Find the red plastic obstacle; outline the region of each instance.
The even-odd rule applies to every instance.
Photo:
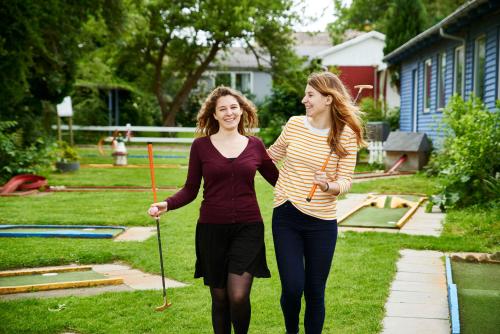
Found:
[[[17,190],[24,190],[26,191],[18,195],[25,195],[30,194],[34,192],[41,187],[46,186],[47,182],[46,178],[41,176],[30,174],[21,174],[13,177],[5,184],[0,188],[0,195],[6,195],[14,193]]]
[[[402,164],[408,159],[408,156],[405,154],[400,157],[400,158],[390,169],[387,173],[390,174],[395,172],[400,166]]]

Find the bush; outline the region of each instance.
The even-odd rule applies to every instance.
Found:
[[[304,107],[301,102],[302,96],[297,92],[293,90],[281,87],[277,87],[272,89],[272,94],[263,104],[259,113],[259,120],[261,130],[259,134],[266,146],[273,144],[280,134],[282,130],[282,128],[291,116],[304,114]]]
[[[381,103],[376,103],[371,97],[367,97],[362,99],[359,103],[359,109],[363,112],[362,116],[365,123],[373,121],[384,121],[388,123],[391,131],[399,130],[399,121],[400,111],[399,107],[391,108],[384,112]]]
[[[58,141],[56,146],[55,147],[54,151],[57,162],[61,162],[66,163],[75,162],[79,161],[79,156],[76,150],[66,142],[64,141]]]
[[[500,115],[499,107],[497,103],[497,110],[490,112],[480,100],[474,96],[465,102],[458,96],[454,96],[443,112],[443,129],[445,136],[442,150],[434,154],[431,161],[429,172],[442,177],[444,181],[443,189],[436,195],[432,197],[432,202],[438,205],[443,211],[449,208],[466,206],[484,203],[500,197],[500,131],[499,127]]]
[[[27,146],[23,146],[23,130],[18,128],[17,122],[13,121],[0,121],[0,182],[4,183],[12,177],[19,174],[47,174],[50,169],[53,157],[51,152],[49,143],[40,138],[36,139],[33,143]]]
[[[374,98],[367,97],[360,100],[359,105],[360,110],[363,112],[363,119],[365,122],[374,121],[383,121],[384,119],[383,115],[383,111],[379,103],[377,103],[372,99]]]

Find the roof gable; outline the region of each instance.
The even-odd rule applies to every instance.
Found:
[[[375,31],[370,31],[370,32],[360,35],[354,38],[340,44],[334,46],[317,54],[316,56],[323,58],[345,49],[350,48],[359,44],[365,42],[370,39],[376,39],[385,42],[385,35],[379,32]]]

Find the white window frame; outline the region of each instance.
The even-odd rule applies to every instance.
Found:
[[[484,83],[486,75],[485,70],[486,70],[484,67],[483,72],[483,79],[482,77],[483,85],[483,91],[480,97],[477,93],[478,85],[478,72],[479,66],[478,62],[479,58],[479,42],[480,40],[484,40],[484,49],[485,53],[484,58],[485,58],[484,62],[484,66],[486,66],[486,37],[484,34],[479,36],[475,39],[474,48],[474,61],[473,90],[474,94],[482,100],[484,99],[485,87]]]
[[[461,96],[465,95],[464,94],[465,74],[465,50],[464,45],[463,45],[456,47],[454,50],[454,59],[453,80],[453,93],[457,93]],[[461,76],[459,79],[457,76],[457,72],[459,61],[458,63],[459,58],[456,54],[460,51],[461,51],[462,59],[462,71]],[[457,84],[458,80],[460,80],[461,85],[461,89],[459,92],[457,89]]]
[[[219,74],[230,74],[231,79],[231,87],[232,89],[236,89],[236,75],[239,74],[249,74],[250,76],[250,93],[253,94],[254,92],[254,73],[250,71],[215,71],[213,72],[212,81],[213,87],[215,87],[216,83],[216,76]]]
[[[431,108],[431,95],[432,73],[432,58],[431,58],[424,60],[424,70],[423,89],[424,87],[423,94],[423,112],[425,113],[429,113]]]
[[[437,75],[436,77],[437,81],[437,90],[436,107],[436,111],[442,112],[446,104],[446,78],[447,56],[447,52],[445,51],[438,54]],[[441,97],[444,99],[444,105],[440,106]],[[444,61],[444,67],[443,64],[443,59]]]

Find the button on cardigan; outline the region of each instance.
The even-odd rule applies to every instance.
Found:
[[[183,188],[172,196],[166,199],[168,210],[173,210],[181,207],[191,202],[196,198],[203,178],[203,199],[200,209],[200,215],[198,223],[221,224],[238,223],[251,223],[262,222],[262,218],[257,201],[254,185],[254,179],[257,169],[268,182],[274,186],[278,178],[278,170],[266,152],[265,146],[260,139],[250,136],[246,147],[236,159],[225,158],[215,147],[208,136],[195,139],[191,147],[187,179]]]

